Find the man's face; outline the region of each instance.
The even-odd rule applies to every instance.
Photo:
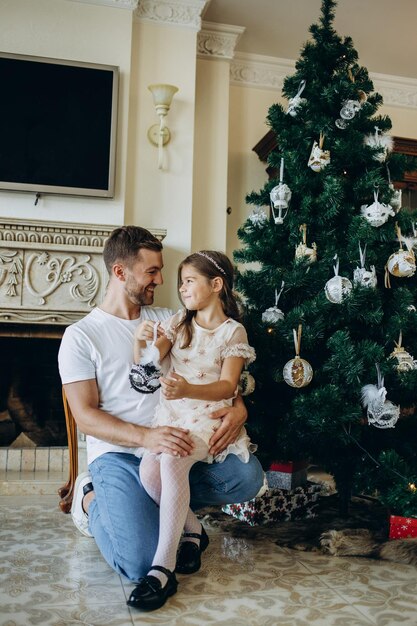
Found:
[[[163,281],[161,272],[163,267],[162,252],[143,249],[138,252],[136,260],[129,266],[124,266],[125,286],[125,291],[130,301],[134,304],[142,306],[153,304],[154,298],[154,290],[157,285],[161,285]]]

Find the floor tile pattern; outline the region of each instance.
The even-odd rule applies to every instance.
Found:
[[[415,596],[417,585],[417,567],[358,558],[337,558],[314,553],[299,552],[279,547],[270,539],[260,541],[232,537],[216,528],[209,528],[211,543],[205,554],[201,571],[191,576],[178,576],[179,590],[161,610],[151,613],[142,613],[126,606],[126,599],[134,586],[112,571],[101,558],[93,540],[80,535],[73,525],[70,517],[59,510],[57,496],[0,496],[0,626],[143,626],[151,623],[160,626],[202,626],[208,624],[235,626],[417,626]]]

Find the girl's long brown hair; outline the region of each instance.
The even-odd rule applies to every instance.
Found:
[[[198,253],[194,253],[185,258],[180,265],[178,269],[178,290],[181,286],[181,276],[182,268],[186,265],[190,265],[194,267],[198,273],[210,280],[219,277],[223,280],[223,286],[219,295],[223,310],[225,315],[240,322],[241,316],[238,304],[238,300],[236,295],[233,291],[233,278],[234,272],[232,263],[226,255],[220,252],[211,250],[203,250]],[[185,316],[178,325],[177,330],[182,336],[182,343],[181,348],[186,348],[191,344],[192,336],[192,320],[195,316],[197,311],[186,309]]]

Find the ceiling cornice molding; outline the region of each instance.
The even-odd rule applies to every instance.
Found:
[[[295,70],[295,62],[291,60],[246,53],[236,52],[230,67],[230,76],[232,85],[247,86],[281,91],[285,77]]]
[[[282,91],[284,78],[295,71],[295,61],[291,60],[237,52],[230,65],[230,77],[232,85],[237,85]],[[385,105],[417,109],[417,79],[374,73],[370,73],[370,77],[374,84],[374,89],[382,95]]]
[[[189,28],[198,31],[201,29],[201,14],[209,0],[139,0],[138,6],[134,14],[135,20],[144,21],[170,26],[177,26]]]
[[[124,9],[129,9],[133,11],[137,8],[139,0],[68,0],[72,2],[77,2],[87,4],[106,6]]]
[[[234,58],[236,44],[245,30],[244,27],[215,23],[204,21],[202,24],[202,30],[198,33],[197,40],[197,56],[202,58],[230,60]]]

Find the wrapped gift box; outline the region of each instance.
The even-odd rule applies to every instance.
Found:
[[[389,539],[397,539],[410,538],[417,537],[417,518],[410,518],[392,515],[390,517],[390,524]]]
[[[300,486],[306,485],[307,481],[307,461],[291,461],[285,462],[277,461],[273,461],[269,469],[266,473],[266,477],[269,488],[276,488],[288,490],[292,490]]]
[[[222,510],[236,518],[246,522],[252,526],[265,524],[275,522],[315,517],[315,510],[322,485],[312,483],[308,483],[304,486],[297,487],[293,490],[279,489],[269,489],[261,496],[243,503],[232,504],[223,506]]]

